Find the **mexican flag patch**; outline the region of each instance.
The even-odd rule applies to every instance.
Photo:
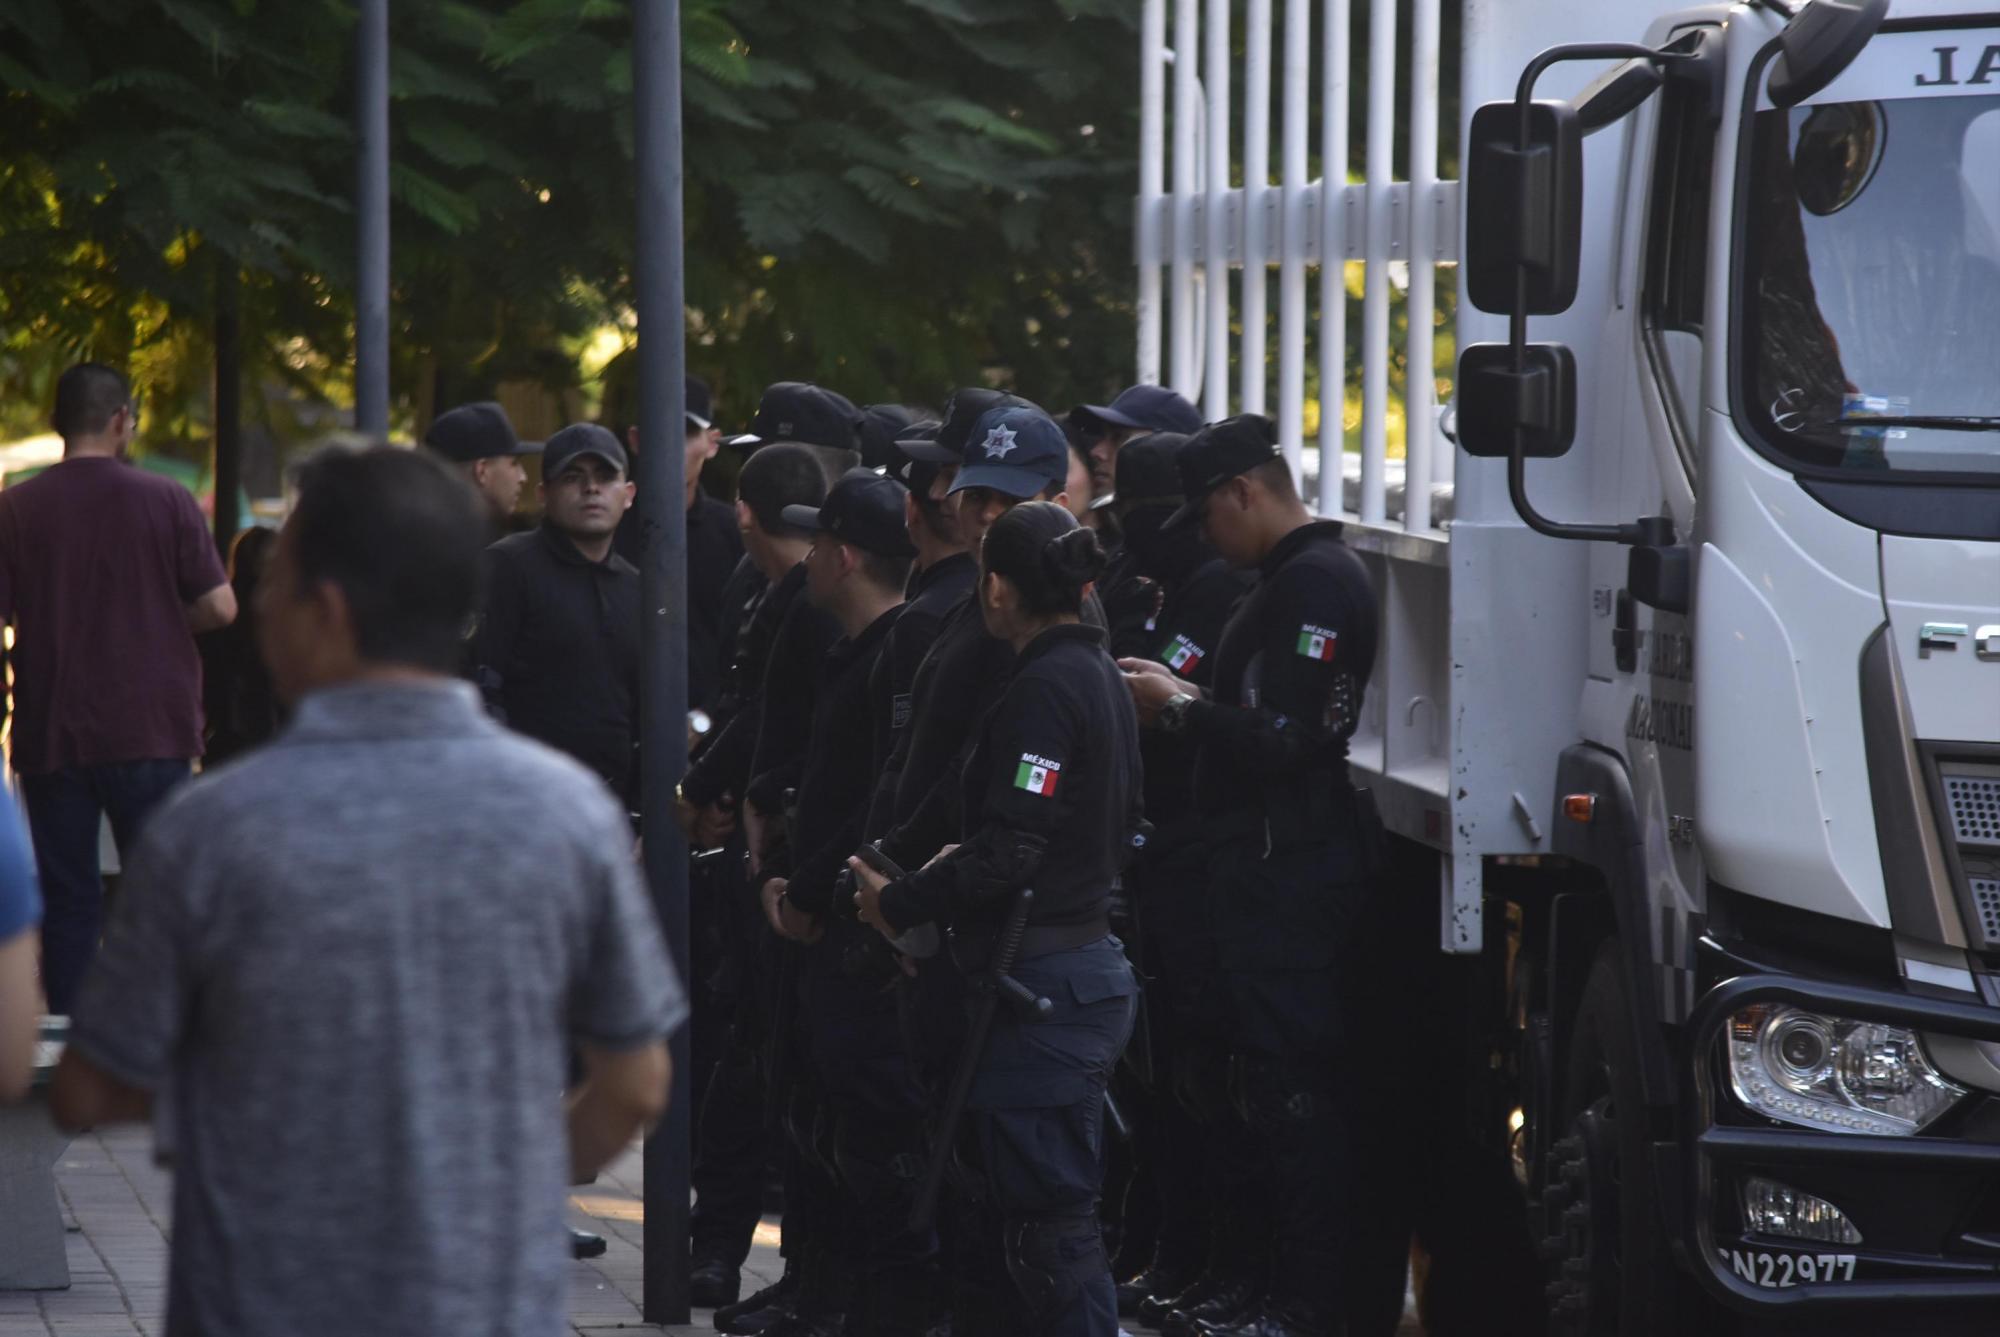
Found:
[[[1301,629],[1296,644],[1297,653],[1304,657],[1323,662],[1334,662],[1338,634],[1332,630],[1306,623]]]
[[[1193,642],[1185,635],[1177,635],[1161,652],[1162,661],[1170,668],[1177,672],[1191,670],[1198,665],[1205,653],[1203,649]]]
[[[1060,776],[1061,763],[1030,754],[1023,754],[1016,773],[1015,786],[1025,791],[1045,797],[1053,796]]]

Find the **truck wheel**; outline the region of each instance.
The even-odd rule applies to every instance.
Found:
[[[1691,1279],[1680,1275],[1655,1203],[1649,1169],[1637,1065],[1625,994],[1627,986],[1612,947],[1607,944],[1595,960],[1583,992],[1568,1054],[1563,1120],[1548,1155],[1545,1188],[1539,1207],[1543,1251],[1555,1276],[1548,1289],[1552,1337],[1682,1337],[1693,1331],[1719,1335],[1723,1316],[1702,1305]]]

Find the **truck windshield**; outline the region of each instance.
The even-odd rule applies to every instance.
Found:
[[[1808,468],[2000,477],[2000,95],[1964,95],[1827,102],[1755,112],[1750,149],[1753,159],[1744,195],[1747,247],[1742,267],[1746,413],[1751,428],[1771,448]]]

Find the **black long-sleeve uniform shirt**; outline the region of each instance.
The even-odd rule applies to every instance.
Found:
[[[910,722],[889,762],[897,777],[891,820],[880,842],[884,853],[902,868],[917,868],[957,836],[959,766],[983,711],[996,699],[1015,658],[1010,646],[987,633],[975,593],[970,592],[943,615],[930,651],[915,674],[912,684]]]
[[[1104,648],[1104,632],[1094,627],[1069,623],[1047,629],[1023,650],[1003,695],[986,716],[963,777],[963,841],[951,855],[894,882],[882,893],[882,915],[898,933],[923,922],[985,925],[1001,914],[1018,887],[1033,886],[1032,924],[1084,924],[1107,913],[1113,885],[1126,861],[1140,814],[1141,766],[1136,718],[1123,676]]]
[[[826,652],[818,666],[811,708],[811,730],[802,760],[790,846],[767,864],[763,876],[789,878],[787,897],[797,908],[820,917],[832,912],[834,881],[860,843],[873,781],[887,757],[893,710],[892,701],[879,693],[879,666],[902,610],[901,606],[880,616],[857,637],[840,639]]]
[[[975,585],[975,591],[946,615],[929,655],[919,671],[912,699],[912,726],[897,786],[894,824],[879,842],[882,851],[902,868],[918,867],[954,838],[963,821],[959,780],[967,763],[981,715],[1003,690],[1015,666],[1012,648],[987,632]],[[1082,623],[1101,632],[1107,627],[1103,606],[1092,593],[1083,600]]]
[[[694,703],[707,711],[715,728],[720,729],[742,708],[745,700],[753,700],[762,680],[748,681],[748,673],[738,673],[739,660],[752,651],[745,638],[770,584],[756,566],[746,555],[737,564],[724,583],[721,598],[721,619],[718,625],[719,651],[716,691],[710,701]]]
[[[1152,651],[1152,632],[1160,610],[1163,592],[1161,584],[1154,574],[1144,570],[1137,554],[1128,546],[1117,552],[1098,587],[1108,626],[1109,648],[1114,658],[1149,656]]]
[[[908,590],[909,596],[875,665],[880,690],[891,706],[891,749],[879,774],[864,829],[864,838],[873,839],[885,835],[897,818],[897,792],[909,755],[910,738],[916,725],[917,679],[952,610],[970,598],[977,579],[977,564],[970,554],[960,553],[943,558],[915,575]]]
[[[794,599],[775,634],[766,670],[746,798],[768,817],[784,813],[784,791],[799,787],[814,718],[815,680],[824,659],[841,635],[837,621],[803,595]]]
[[[1157,613],[1144,624],[1144,657],[1154,659],[1191,683],[1207,689],[1213,681],[1216,656],[1225,627],[1250,588],[1251,576],[1234,570],[1204,547],[1190,548],[1191,569],[1157,577],[1162,596]],[[1193,834],[1193,824],[1183,820],[1195,816],[1194,770],[1200,743],[1190,734],[1147,730],[1142,736],[1146,815],[1156,828],[1155,842],[1165,847]]]
[[[726,794],[742,798],[751,780],[759,733],[766,676],[780,629],[793,604],[802,598],[806,575],[802,563],[789,570],[763,593],[740,632],[735,661],[724,680],[724,693],[730,707],[714,738],[691,765],[681,784],[682,796],[699,807],[714,803]]]
[[[571,755],[601,776],[628,806],[637,797],[636,734],[639,663],[640,590],[638,570],[614,552],[600,563],[585,558],[567,536],[546,525],[501,539],[485,550],[486,600],[468,649],[474,676],[493,713],[512,728]]]
[[[1331,776],[1336,788],[1346,785],[1346,755],[1376,653],[1379,601],[1363,564],[1341,540],[1338,522],[1317,522],[1292,531],[1259,563],[1259,582],[1228,623],[1216,651],[1209,697],[1190,706],[1186,719],[1188,731],[1200,744],[1196,765],[1196,801],[1201,812],[1211,816],[1267,807],[1273,795],[1308,793],[1315,776]]]
[[[697,488],[694,504],[687,509],[685,522],[686,552],[688,695],[689,706],[707,708],[716,697],[731,647],[726,626],[725,588],[744,551],[733,505]],[[614,550],[636,568],[641,564],[648,539],[636,510],[625,515],[614,535]]]

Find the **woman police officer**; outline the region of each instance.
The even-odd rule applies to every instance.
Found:
[[[1058,504],[1031,502],[1010,509],[983,541],[979,596],[986,627],[1017,652],[1014,676],[987,716],[964,774],[964,840],[919,871],[888,882],[856,859],[856,907],[862,919],[892,938],[926,922],[950,926],[957,941],[990,940],[1022,887],[1033,887],[1032,907],[1012,978],[1054,1005],[1047,1019],[1027,1023],[1001,1008],[979,1064],[966,1114],[1010,1276],[1025,1312],[1013,1329],[1046,1337],[1114,1337],[1118,1330],[1114,1290],[1098,1226],[1106,1085],[1133,1026],[1139,986],[1106,919],[1111,896],[1139,823],[1141,769],[1136,719],[1122,675],[1103,647],[1103,633],[1078,621],[1085,589],[1104,572],[1105,557],[1094,536]]]

